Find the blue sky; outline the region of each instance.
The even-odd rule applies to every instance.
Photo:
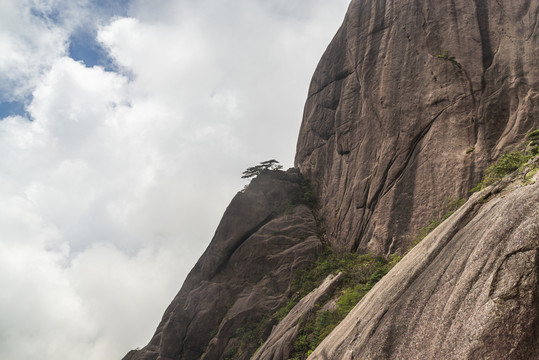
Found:
[[[268,159],[277,159],[287,168],[292,166],[297,136],[309,83],[317,62],[342,21],[349,1],[303,0],[159,0],[153,1],[5,0],[0,15],[0,152],[0,288],[0,359],[16,360],[88,359],[97,360],[120,358],[130,349],[147,344],[164,311],[181,286],[183,279],[207,246],[229,201],[246,184],[240,175],[248,167]]]
[[[83,24],[72,31],[69,38],[68,56],[77,61],[82,61],[87,67],[100,66],[109,71],[117,70],[114,66],[114,60],[110,58],[107,52],[97,40],[98,24],[90,22]],[[130,0],[95,0],[90,3],[91,10],[99,18],[101,23],[109,21],[116,17],[127,17],[129,13]]]
[[[3,101],[5,102],[0,102],[0,118],[6,118],[4,117],[19,115],[24,116],[26,115],[25,104],[23,101]]]
[[[102,47],[100,43],[96,40],[97,34],[97,29],[94,29],[81,27],[75,30],[71,35],[69,39],[69,44],[68,53],[69,57],[77,61],[81,61],[88,67],[99,66],[103,67],[106,71],[115,71],[114,60],[109,57],[107,50]]]
[[[70,30],[68,41],[67,55],[77,61],[82,61],[87,67],[100,66],[109,71],[117,70],[114,66],[114,61],[109,57],[107,52],[96,39],[99,25],[105,23],[111,19],[117,17],[124,17],[128,15],[130,3],[130,0],[94,0],[84,4],[87,13],[93,14],[91,16],[83,17],[75,28]],[[47,4],[49,6],[39,7],[29,7],[29,11],[31,15],[49,26],[56,26],[61,27],[66,21],[63,15],[61,7],[55,7]],[[0,95],[0,119],[10,116],[20,115],[21,116],[27,116],[25,106],[29,104],[31,100],[31,96],[18,100],[10,100],[5,93]]]

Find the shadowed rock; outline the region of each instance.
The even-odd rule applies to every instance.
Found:
[[[388,254],[409,244],[415,230],[443,214],[444,199],[465,197],[488,163],[523,139],[527,131],[539,126],[539,47],[537,25],[539,2],[527,0],[508,1],[504,0],[352,0],[343,24],[320,61],[311,83],[298,142],[295,162],[303,174],[311,178],[319,191],[328,239],[335,249]]]
[[[539,352],[539,183],[523,187],[512,182],[508,188],[502,184],[474,195],[466,204],[418,245],[377,284],[327,338],[318,347],[308,359],[315,359],[482,359],[505,360],[536,359]]]
[[[329,275],[319,287],[314,290],[302,299],[290,311],[287,315],[272,331],[268,338],[262,346],[250,360],[287,360],[292,352],[294,343],[297,337],[301,323],[308,315],[316,309],[316,305],[320,305],[321,300],[325,297],[332,294],[335,287],[342,278],[342,273],[335,275]]]
[[[154,336],[148,345],[139,351],[133,351],[125,356],[124,360],[175,359],[220,359],[227,348],[233,348],[237,330],[250,321],[255,321],[264,315],[271,314],[286,302],[295,269],[315,260],[322,246],[315,232],[317,226],[311,210],[305,205],[296,206],[284,213],[287,208],[292,208],[291,202],[301,191],[299,183],[300,177],[296,172],[266,171],[251,181],[250,186],[243,192],[238,193],[227,209],[210,245],[188,276],[180,291],[166,311]],[[250,354],[245,352],[241,358],[248,358]],[[253,353],[258,346],[253,344]]]

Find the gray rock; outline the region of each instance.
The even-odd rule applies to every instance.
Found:
[[[364,298],[329,336],[322,342],[308,359],[496,359],[538,359],[539,352],[539,183],[527,186],[513,183],[504,189],[502,184],[475,195],[459,210],[428,236],[395,266]]]
[[[374,252],[385,256],[407,247],[420,227],[443,215],[446,198],[465,197],[491,161],[520,144],[528,131],[539,127],[539,62],[538,24],[539,2],[527,0],[352,0],[343,24],[320,61],[310,87],[298,141],[295,163],[302,175],[310,178],[319,197],[327,240],[336,251]],[[483,204],[478,195],[423,242],[383,279],[312,355],[313,359],[537,359],[538,270],[538,185],[514,189]],[[297,172],[266,172],[253,181],[249,188],[235,197],[227,209],[213,239],[166,312],[152,340],[143,350],[129,352],[124,360],[221,359],[240,342],[235,332],[253,321],[269,315],[286,302],[296,268],[315,260],[322,246],[318,234],[318,224],[309,208],[303,206],[291,207],[289,201],[300,188]],[[284,328],[280,357],[298,329],[288,326]],[[277,217],[283,208],[294,208],[291,213]],[[247,359],[255,349],[248,349],[239,359]]]
[[[303,174],[311,178],[319,193],[328,238],[335,249],[364,252],[373,251],[384,256],[406,246],[413,241],[414,232],[430,220],[442,216],[445,198],[466,197],[468,190],[478,182],[481,173],[490,162],[522,140],[529,130],[539,127],[539,47],[537,25],[539,2],[527,0],[352,0],[343,24],[320,61],[311,83],[298,142],[295,162]]]
[[[332,294],[336,286],[342,277],[342,273],[335,275],[329,275],[319,287],[314,290],[302,299],[290,311],[287,315],[272,331],[269,337],[262,346],[250,360],[287,360],[292,352],[294,341],[296,340],[301,323],[313,310],[317,310],[315,306],[320,304],[321,300],[328,295]]]
[[[274,312],[286,302],[295,269],[314,261],[323,247],[316,234],[317,225],[311,210],[305,205],[292,206],[291,200],[300,192],[300,177],[296,172],[266,171],[253,180],[246,190],[237,194],[227,209],[210,245],[188,276],[180,291],[166,311],[154,336],[148,345],[139,351],[130,351],[123,360],[210,359],[221,359],[227,348],[234,348],[236,331],[247,324]],[[253,344],[252,353],[257,349],[258,344]]]

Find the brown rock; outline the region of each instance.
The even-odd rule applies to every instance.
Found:
[[[442,215],[444,200],[449,197],[465,197],[488,163],[523,139],[527,131],[539,127],[539,47],[537,25],[539,2],[527,0],[401,0],[352,0],[344,22],[319,63],[310,87],[297,147],[296,166],[315,183],[321,200],[327,235],[334,248],[362,252],[374,251],[386,255],[406,246],[417,228]]]
[[[441,216],[446,198],[465,197],[492,159],[520,144],[528,131],[539,127],[539,60],[538,26],[539,2],[527,0],[352,0],[343,24],[318,65],[310,87],[299,137],[295,162],[302,175],[311,179],[319,198],[327,239],[336,250],[389,254],[407,247],[420,227]],[[482,203],[479,194],[424,241],[384,278],[312,355],[312,359],[535,359],[539,353],[538,338],[538,184],[507,191],[507,195]],[[164,315],[152,341],[142,350],[129,352],[124,360],[221,359],[239,344],[237,330],[267,316],[286,302],[295,268],[313,261],[321,249],[317,222],[307,206],[290,207],[290,200],[300,189],[298,172],[264,172],[232,200],[211,242]],[[297,327],[282,325],[283,342],[273,341],[275,357],[286,356],[286,346],[296,335]],[[259,344],[254,344],[238,357],[248,359]],[[293,209],[291,213],[276,217],[285,208]]]
[[[320,304],[321,300],[326,296],[332,294],[336,286],[342,277],[342,273],[335,275],[329,275],[320,286],[306,296],[295,306],[290,311],[284,319],[272,330],[271,334],[261,347],[250,360],[287,360],[292,352],[294,341],[296,340],[301,322],[312,312],[316,309],[315,306]]]
[[[227,348],[234,348],[236,331],[250,321],[255,321],[264,315],[271,314],[286,302],[295,268],[314,261],[321,249],[321,243],[315,233],[317,226],[311,210],[305,205],[292,206],[291,201],[300,191],[300,177],[296,172],[266,171],[253,180],[246,190],[237,194],[227,209],[210,245],[188,276],[182,288],[166,311],[154,336],[148,345],[139,351],[131,351],[123,360],[176,359],[221,359]],[[258,344],[253,344],[252,353],[257,349]],[[251,354],[243,353],[244,357]]]
[[[513,183],[513,188],[495,196],[503,186],[488,189],[474,196],[459,210],[418,245],[374,287],[343,321],[315,350],[309,359],[478,359],[508,360],[537,359],[539,354],[539,185],[517,186]]]

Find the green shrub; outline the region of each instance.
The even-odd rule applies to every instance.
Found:
[[[440,53],[432,54],[432,56],[443,59],[453,61],[456,59],[454,56],[450,56],[448,50],[444,50],[443,53]]]
[[[298,274],[292,288],[299,300],[317,287],[329,274],[343,272],[343,277],[335,292],[338,296],[335,311],[317,311],[302,321],[294,346],[294,350],[289,359],[304,360],[322,341],[347,315],[367,293],[403,256],[398,255],[390,256],[390,263],[382,257],[371,254],[363,255],[352,253],[337,255],[328,249],[313,266],[302,269]],[[288,304],[278,312],[283,318],[297,301]]]
[[[526,155],[521,152],[515,152],[503,155],[494,165],[488,168],[486,172],[487,176],[491,176],[495,177],[500,178],[518,169],[522,165],[529,160],[529,156]]]
[[[537,129],[533,131],[528,134],[528,139],[531,140],[539,140],[539,129]]]
[[[534,165],[524,176],[524,183],[526,184],[530,184],[531,182],[531,178],[536,174],[539,169],[535,166]]]
[[[390,255],[388,265],[389,269],[393,268],[403,257],[404,255],[403,256],[400,252],[396,252],[396,253]]]
[[[445,213],[440,219],[434,220],[430,220],[428,225],[420,228],[416,237],[416,239],[412,244],[412,248],[416,245],[422,240],[431,232],[435,229],[444,221],[448,218],[466,202],[466,199],[458,197],[456,198],[446,198],[445,203],[444,209]]]
[[[318,201],[316,196],[312,188],[310,180],[302,177],[298,183],[300,187],[297,191],[293,192],[289,200],[283,203],[279,206],[273,209],[273,214],[276,216],[283,214],[290,214],[296,206],[302,204],[306,205],[313,210],[317,210],[318,206]]]
[[[275,319],[267,316],[259,317],[250,314],[245,321],[244,326],[237,329],[235,335],[239,341],[236,345],[227,349],[225,359],[239,359],[244,353],[253,354],[257,348],[261,346],[267,337],[272,326],[276,323]]]
[[[507,175],[518,169],[528,161],[532,156],[525,153],[521,151],[516,151],[514,152],[505,154],[499,158],[497,162],[490,166],[485,172],[482,180],[478,185],[471,189],[471,192],[479,191],[483,189],[506,176]]]
[[[292,205],[296,205],[303,204],[308,206],[313,209],[316,209],[318,205],[318,200],[315,194],[311,184],[310,180],[306,178],[302,178],[299,183],[300,187],[300,191],[293,194],[292,199]]]
[[[529,149],[532,156],[535,156],[539,154],[539,129],[537,129],[528,134],[529,144],[530,148]]]
[[[238,351],[239,351],[238,347],[234,346],[232,347],[228,347],[223,354],[223,358],[226,360],[234,360],[239,358],[239,356]]]

